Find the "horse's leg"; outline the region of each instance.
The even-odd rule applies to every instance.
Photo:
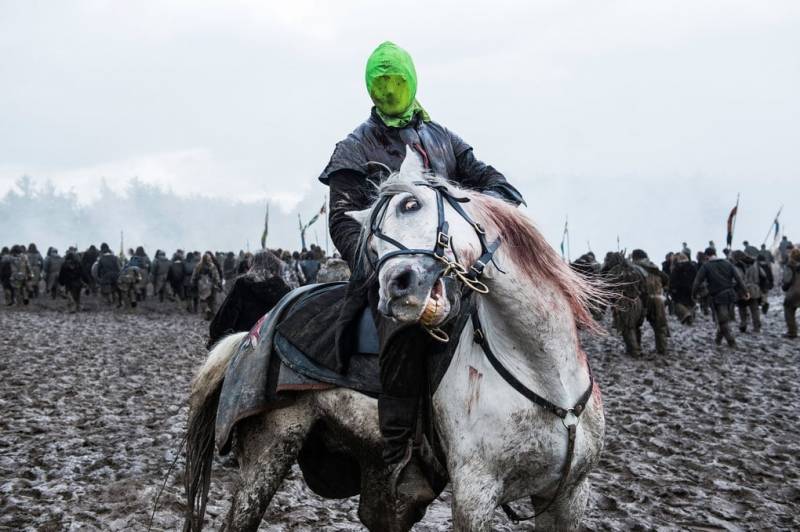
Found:
[[[557,500],[553,501],[549,508],[535,519],[536,530],[553,531],[573,531],[580,530],[583,516],[590,492],[588,478],[584,478],[563,493]],[[535,510],[540,513],[549,502],[549,498],[535,499],[533,501]]]
[[[498,503],[498,494],[499,484],[495,479],[484,474],[468,471],[460,467],[458,474],[452,478],[453,506],[453,530],[457,532],[475,532],[492,530],[492,523],[493,515]]]
[[[237,431],[238,448],[237,457],[240,463],[241,475],[226,522],[226,530],[236,531],[257,530],[264,514],[272,498],[295,461],[314,420],[308,401],[300,399],[294,405],[258,416],[248,421],[243,421]]]

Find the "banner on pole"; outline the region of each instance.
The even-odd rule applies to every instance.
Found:
[[[738,198],[737,203],[730,212],[727,221],[727,231],[726,240],[727,246],[729,249],[732,245],[733,239],[733,233],[735,225],[735,221],[738,211]]]

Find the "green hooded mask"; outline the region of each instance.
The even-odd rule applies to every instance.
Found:
[[[415,98],[417,86],[417,80],[415,68],[411,57],[406,51],[391,42],[386,41],[376,48],[367,61],[365,78],[368,92],[377,109],[377,113],[386,125],[392,127],[404,127],[410,122],[417,112],[420,112],[424,121],[430,121],[430,117]]]

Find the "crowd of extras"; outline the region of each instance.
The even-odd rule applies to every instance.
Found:
[[[214,317],[220,300],[238,310],[223,309],[227,321],[236,320],[235,315],[248,312],[239,309],[246,301],[274,304],[275,298],[294,288],[308,284],[349,280],[349,266],[336,254],[329,256],[317,245],[295,252],[279,249],[265,249],[255,252],[175,251],[171,257],[159,249],[151,259],[142,246],[115,254],[106,243],[79,251],[71,246],[63,256],[52,246],[43,257],[34,243],[1,248],[0,257],[0,279],[6,305],[27,305],[35,298],[65,299],[70,312],[80,312],[82,296],[97,295],[109,306],[132,309],[149,297],[163,304],[180,304],[190,313],[201,313],[208,321]],[[682,325],[692,327],[700,312],[716,322],[716,343],[737,346],[733,326],[738,318],[739,333],[761,333],[761,314],[768,313],[770,292],[782,290],[786,330],[784,338],[798,338],[796,315],[800,302],[800,249],[784,236],[774,253],[762,245],[760,249],[744,241],[742,249],[725,249],[718,254],[714,243],[694,255],[684,242],[680,251],[668,253],[660,266],[652,262],[644,250],[608,252],[601,265],[590,251],[570,264],[576,271],[589,278],[602,279],[611,293],[606,307],[592,309],[598,321],[608,309],[612,316],[612,327],[620,333],[630,356],[642,356],[642,328],[646,320],[654,331],[656,353],[667,353],[670,333],[667,316],[672,313]]]
[[[238,283],[240,291],[268,280],[271,286],[281,292],[311,283],[345,281],[351,276],[347,264],[336,254],[330,257],[318,246],[312,244],[310,248],[295,252],[279,249],[266,249],[255,252],[206,252],[177,250],[169,258],[165,251],[158,249],[152,259],[141,245],[124,253],[114,253],[105,242],[98,247],[91,245],[82,252],[71,246],[62,257],[57,248],[50,247],[43,257],[35,243],[1,248],[0,254],[0,281],[2,285],[5,305],[23,306],[40,297],[66,301],[65,309],[73,313],[82,310],[81,299],[85,296],[99,296],[107,305],[119,308],[136,309],[139,303],[150,297],[162,304],[180,304],[190,313],[201,313],[208,321],[214,316],[219,300],[231,292]]]
[[[744,240],[742,249],[725,249],[718,254],[714,242],[710,241],[708,247],[694,255],[684,242],[680,251],[668,253],[660,266],[652,262],[644,250],[636,249],[629,254],[623,251],[607,253],[601,265],[590,251],[571,263],[572,268],[589,278],[602,279],[610,292],[609,303],[613,328],[619,332],[630,356],[642,356],[642,329],[645,320],[654,330],[656,354],[666,354],[671,333],[666,316],[672,313],[683,326],[691,327],[698,318],[698,311],[714,320],[716,327],[715,343],[720,346],[724,339],[728,346],[735,348],[737,344],[734,330],[738,312],[738,330],[742,334],[760,334],[762,328],[761,315],[769,311],[769,294],[780,289],[783,294],[783,310],[786,326],[783,337],[793,339],[798,335],[796,315],[800,302],[800,247],[796,247],[784,236],[773,253],[763,245],[759,249]],[[600,320],[607,308],[594,308],[595,318]]]

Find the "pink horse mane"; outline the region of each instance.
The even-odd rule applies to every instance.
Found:
[[[520,210],[504,201],[482,194],[466,190],[461,190],[470,200],[469,207],[476,219],[490,233],[499,235],[502,241],[501,247],[506,255],[531,282],[549,281],[557,287],[567,300],[577,325],[582,328],[597,332],[602,330],[592,317],[590,309],[600,304],[605,299],[605,292],[601,286],[591,283],[572,269],[566,262],[561,259],[534,225]]]

